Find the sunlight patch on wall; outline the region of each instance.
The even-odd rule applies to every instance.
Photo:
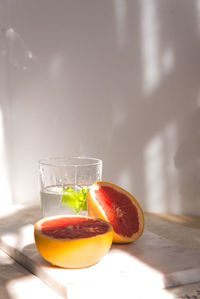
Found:
[[[157,135],[152,138],[147,145],[144,151],[145,180],[146,186],[146,206],[149,211],[160,212],[164,212],[181,213],[181,203],[179,187],[179,179],[178,172],[175,165],[175,157],[178,145],[177,132],[177,128],[175,122],[172,121]]]
[[[50,73],[52,77],[56,79],[60,76],[63,64],[63,60],[61,56],[62,55],[57,54],[52,57],[52,60],[50,64]]]
[[[153,137],[147,145],[144,152],[144,166],[145,170],[146,192],[146,204],[147,210],[160,212],[166,208],[165,201],[165,194],[166,190],[164,172],[164,143],[162,135],[158,135]]]
[[[197,98],[197,107],[200,108],[200,90]]]
[[[144,93],[147,94],[151,93],[158,85],[160,80],[160,73],[158,57],[159,57],[159,26],[157,8],[157,4],[156,0],[140,0],[141,8],[141,19],[142,25],[141,23],[142,48],[142,52],[143,74],[143,85]]]
[[[174,67],[175,59],[174,55],[173,48],[168,45],[163,51],[161,51],[160,44],[160,29],[161,25],[159,21],[159,17],[157,5],[159,5],[156,0],[140,0],[141,8],[141,28],[142,56],[143,78],[143,91],[145,95],[150,95],[159,85],[163,76],[168,74],[172,71]]]
[[[119,49],[123,49],[126,44],[127,40],[127,4],[126,0],[114,0],[114,7],[116,24],[116,28],[117,44]]]
[[[107,129],[104,134],[108,148],[110,148],[112,147],[113,139],[118,128],[123,127],[124,124],[126,120],[126,113],[124,107],[124,102],[117,99],[117,95],[114,94],[113,97],[116,100],[111,100],[111,115],[109,119],[109,124],[107,127]]]
[[[124,105],[123,101],[118,101],[114,100],[116,101],[112,101],[112,119],[113,125],[114,127],[123,125],[124,121],[125,123],[126,118],[126,114],[124,109]]]
[[[196,7],[197,19],[196,17],[197,21],[197,30],[200,36],[200,0],[196,0]]]
[[[162,71],[164,74],[168,74],[169,73],[173,70],[174,64],[174,54],[172,48],[167,48],[169,49],[166,49],[162,56],[162,62],[161,60],[162,66]]]
[[[3,118],[3,114],[1,108],[0,111],[0,195],[1,207],[5,208],[10,206],[12,202],[11,193],[9,184],[8,179],[7,167],[6,162],[6,157],[5,140],[4,131]]]
[[[165,140],[166,162],[166,173],[167,177],[166,178],[168,185],[166,196],[168,199],[168,203],[169,209],[170,209],[175,213],[180,213],[181,211],[180,200],[181,202],[179,190],[178,174],[176,168],[175,169],[174,157],[178,146],[177,141],[177,131],[176,126],[174,122],[172,122],[166,127],[165,132]]]

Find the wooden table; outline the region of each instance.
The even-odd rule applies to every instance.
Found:
[[[57,299],[62,297],[57,293],[55,292],[29,271],[17,263],[3,251],[0,249],[0,298],[4,299],[30,298],[34,297],[41,298],[53,298]],[[188,248],[200,250],[200,217],[195,217],[179,215],[160,214],[150,213],[145,213],[145,226],[147,230],[174,242],[174,244],[181,244]],[[38,204],[30,207],[25,207],[19,206],[15,207],[11,213],[0,217],[0,228],[5,222],[5,229],[6,227],[6,221],[12,224],[20,222],[22,218],[24,219],[23,223],[33,223],[41,216]],[[194,298],[192,299],[200,298],[200,276],[199,278],[199,282],[175,287],[165,290],[159,295],[159,299],[166,298]],[[142,294],[140,298],[139,295],[134,296],[134,290],[132,298],[143,299]],[[152,299],[156,298],[151,296],[148,298]],[[0,246],[5,250],[5,247]]]

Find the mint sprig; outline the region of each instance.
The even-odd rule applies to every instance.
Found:
[[[89,188],[83,188],[79,191],[77,192],[72,188],[68,187],[67,189],[63,188],[62,204],[67,205],[70,207],[78,214],[82,211],[87,211],[87,197],[89,190]]]

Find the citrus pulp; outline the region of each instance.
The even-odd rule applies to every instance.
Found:
[[[118,186],[108,182],[97,182],[92,185],[89,191],[87,199],[88,211],[88,216],[99,218],[109,222],[113,227],[114,232],[113,235],[113,242],[120,243],[126,243],[134,241],[140,237],[143,232],[144,228],[144,215],[142,209],[137,201],[132,194]]]

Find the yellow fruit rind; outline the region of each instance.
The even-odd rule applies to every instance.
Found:
[[[41,255],[49,262],[54,265],[66,268],[83,268],[91,266],[97,263],[108,251],[112,243],[113,235],[113,230],[111,224],[107,233],[88,238],[72,239],[58,239],[52,238],[41,233],[39,220],[35,225],[34,230],[35,243],[38,250]]]

